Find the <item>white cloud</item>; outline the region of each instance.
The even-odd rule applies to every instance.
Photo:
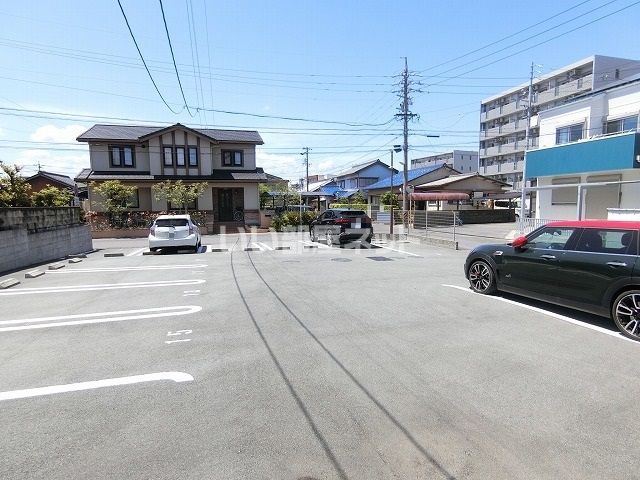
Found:
[[[299,155],[283,155],[271,154],[258,150],[256,154],[256,166],[263,168],[265,172],[274,175],[287,179],[295,183],[305,175],[305,168],[302,159]]]
[[[70,178],[74,178],[82,169],[90,166],[89,157],[89,153],[79,150],[78,153],[68,152],[57,152],[49,150],[23,150],[16,155],[14,163],[25,167],[22,173],[25,177],[37,173],[39,163],[42,170],[69,176]]]
[[[86,127],[78,125],[70,125],[63,127],[58,127],[54,125],[44,125],[46,126],[39,127],[30,137],[32,141],[62,143],[75,143],[78,136],[86,131]]]

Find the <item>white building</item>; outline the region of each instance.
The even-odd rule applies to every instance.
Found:
[[[538,190],[536,205],[537,217],[547,219],[602,219],[608,217],[608,208],[640,209],[640,183],[619,183],[615,182],[640,181],[640,135],[637,131],[640,108],[640,75],[636,75],[636,79],[577,98],[570,103],[546,110],[539,113],[539,150],[527,152],[526,178],[537,178],[538,188],[566,184],[575,185],[571,187]],[[577,184],[582,184],[582,194],[579,198]],[[606,185],[588,186],[595,183],[610,183]]]
[[[462,173],[470,173],[477,172],[478,168],[478,151],[454,150],[453,151],[430,156],[413,159],[410,162],[410,168],[414,169],[446,164],[450,166],[454,169]]]
[[[516,191],[522,187],[523,165],[526,146],[527,114],[529,81],[482,100],[481,104],[479,165],[479,173],[510,183]],[[534,78],[531,110],[529,148],[534,149],[539,146],[539,113],[572,101],[577,97],[626,81],[640,72],[640,61],[595,55],[578,61],[538,78]]]

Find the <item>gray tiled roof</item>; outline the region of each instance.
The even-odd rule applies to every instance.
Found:
[[[40,176],[57,182],[65,185],[72,188],[75,186],[75,182],[68,176],[44,171],[41,170],[36,174],[28,178],[27,180],[30,180]]]
[[[109,140],[116,141],[139,141],[141,138],[168,128],[168,127],[137,126],[129,125],[108,125],[96,124],[84,133],[77,137],[77,141],[85,142],[92,141]],[[257,131],[211,129],[195,128],[185,127],[179,124],[172,126],[178,128],[183,127],[220,142],[233,142],[262,144],[263,140]]]
[[[361,164],[355,165],[344,171],[342,171],[336,174],[335,177],[341,177],[354,174],[374,164],[380,162],[381,164],[380,160],[376,159],[376,160],[371,161]]]

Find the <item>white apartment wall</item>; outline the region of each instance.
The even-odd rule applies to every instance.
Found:
[[[640,62],[636,60],[627,59],[597,55],[594,58],[593,92],[610,84],[618,82],[640,73]],[[619,78],[615,78],[615,72],[618,68]]]
[[[627,169],[629,170],[591,173],[585,173],[581,175],[570,175],[579,179],[581,183],[586,183],[589,176],[592,181],[594,176],[607,175],[621,175],[621,181],[638,181],[638,183],[621,185],[620,203],[619,208],[628,209],[640,209],[640,169]],[[549,220],[577,220],[577,204],[565,205],[552,205],[552,190],[537,190],[536,207],[536,217]],[[604,190],[598,187],[587,187],[583,189],[584,195],[583,216],[588,202],[592,202],[600,207],[603,212],[608,208],[618,208],[618,205],[603,205],[602,199],[608,196]],[[552,185],[552,177],[538,177],[538,186],[547,186]]]
[[[585,124],[585,131],[589,132],[591,121],[591,104],[577,108],[574,103],[572,109],[562,109],[565,111],[554,110],[554,116],[546,118],[545,112],[540,112],[540,124],[539,147],[547,147],[555,145],[556,135],[556,129],[562,127],[584,122]],[[584,134],[583,138],[588,135]]]

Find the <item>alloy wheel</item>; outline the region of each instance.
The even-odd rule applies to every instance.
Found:
[[[487,263],[483,261],[475,261],[469,269],[469,281],[472,289],[476,292],[486,294],[493,293],[495,290],[495,283],[493,271]]]
[[[634,290],[621,294],[616,300],[614,304],[614,321],[622,333],[628,337],[636,340],[640,340],[640,291]]]

